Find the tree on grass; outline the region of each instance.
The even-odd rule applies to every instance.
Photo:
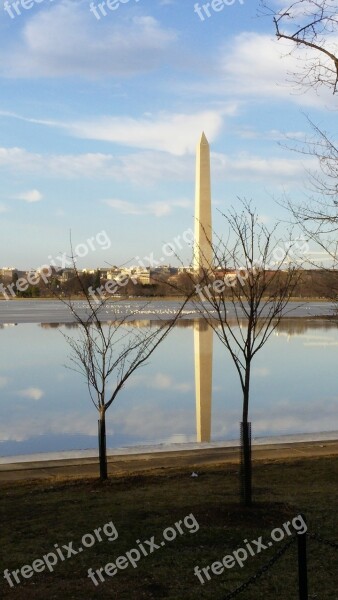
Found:
[[[129,378],[147,361],[173,328],[180,317],[189,298],[184,299],[170,321],[160,321],[157,327],[146,326],[141,328],[132,327],[132,322],[135,318],[139,318],[139,308],[134,311],[127,311],[115,300],[108,296],[104,296],[91,288],[87,288],[76,267],[76,260],[73,259],[75,274],[77,285],[81,290],[85,301],[75,301],[70,297],[58,296],[59,300],[68,307],[77,326],[72,336],[62,333],[71,350],[69,367],[82,375],[86,380],[90,397],[99,415],[99,447],[100,477],[103,481],[108,478],[107,465],[106,440],[106,413],[115,400]]]
[[[282,242],[276,238],[276,226],[269,231],[249,202],[243,201],[241,213],[232,208],[227,215],[223,215],[227,223],[228,234],[225,243],[220,237],[215,244],[208,240],[212,250],[212,264],[205,263],[198,275],[193,273],[197,294],[194,301],[201,314],[212,327],[220,341],[229,353],[238,374],[242,393],[242,413],[241,432],[242,446],[241,475],[241,499],[247,507],[252,501],[251,460],[251,424],[249,420],[249,410],[250,388],[252,373],[252,361],[269,339],[284,315],[288,312],[286,308],[299,277],[299,270],[290,261],[294,255],[296,244],[290,241]]]

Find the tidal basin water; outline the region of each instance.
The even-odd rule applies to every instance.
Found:
[[[86,384],[79,374],[66,368],[70,351],[56,323],[9,323],[0,324],[1,355],[0,372],[0,455],[4,456],[97,448],[97,413],[90,400]],[[254,437],[337,431],[338,397],[337,358],[338,352],[338,327],[335,322],[322,318],[285,318],[266,345],[257,355],[253,362],[250,413]],[[194,334],[196,323],[193,319],[187,319],[176,327],[142,368],[133,375],[107,413],[107,445],[111,448],[192,442],[197,441],[194,371]],[[241,414],[241,392],[237,373],[226,351],[214,334],[213,355],[213,376],[210,442],[218,442],[237,439]],[[70,324],[60,325],[61,332],[76,336],[76,328]],[[135,326],[143,326],[138,321]]]

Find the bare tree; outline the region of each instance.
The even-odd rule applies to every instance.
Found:
[[[59,295],[59,299],[68,307],[78,327],[72,336],[62,333],[71,350],[69,367],[82,375],[86,380],[90,398],[99,414],[99,445],[100,477],[103,481],[107,478],[106,427],[106,413],[130,377],[144,364],[173,328],[180,317],[189,297],[185,297],[170,321],[160,321],[157,327],[146,326],[141,328],[132,327],[133,321],[140,316],[138,310],[126,312],[121,311],[121,302],[87,288],[85,283],[76,267],[76,261],[73,257],[73,262],[76,279],[83,298],[81,302]]]
[[[330,264],[329,269],[338,268],[338,241],[337,237],[338,227],[338,147],[328,133],[321,130],[308,118],[311,127],[313,131],[313,136],[307,139],[300,145],[298,140],[294,142],[292,149],[303,154],[315,157],[318,161],[320,170],[318,172],[308,171],[309,193],[303,201],[297,203],[287,198],[280,203],[286,207],[292,216],[293,223],[297,224],[302,230],[307,239],[311,240],[321,248]],[[323,268],[328,267],[323,263],[308,260],[315,266]]]
[[[277,39],[285,39],[293,42],[302,66],[298,74],[293,74],[301,88],[317,88],[324,86],[332,90],[334,94],[337,93],[338,79],[338,53],[337,40],[334,36],[338,31],[338,16],[336,0],[296,0],[276,11],[271,1],[262,0],[263,13],[272,16],[275,27]]]
[[[257,213],[248,202],[243,202],[241,213],[232,208],[228,214],[223,216],[227,222],[228,234],[225,242],[218,238],[216,243],[209,242],[212,248],[212,265],[205,264],[198,276],[198,284],[195,276],[197,295],[195,301],[201,314],[211,326],[219,339],[229,353],[237,371],[242,392],[242,419],[241,428],[242,450],[241,476],[242,490],[242,501],[249,506],[252,501],[251,466],[251,424],[249,420],[249,401],[253,359],[266,343],[284,315],[288,312],[286,308],[298,279],[299,271],[290,261],[296,247],[290,240],[286,242],[278,241],[275,226],[271,231],[261,222]]]
[[[273,2],[262,0],[261,4],[265,15],[270,15],[274,23],[277,39],[285,39],[292,42],[302,70],[293,78],[301,90],[313,89],[317,92],[323,87],[332,90],[333,94],[337,93],[338,79],[338,13],[336,0],[297,0],[278,10],[274,9]],[[313,135],[300,141],[294,141],[292,149],[306,155],[315,157],[318,161],[319,170],[317,172],[309,171],[310,194],[300,203],[289,200],[282,202],[290,212],[294,223],[300,226],[307,238],[318,244],[325,254],[331,269],[337,267],[338,253],[337,231],[338,227],[338,147],[332,134],[324,131],[308,118]],[[316,266],[327,268],[322,261],[309,261]]]

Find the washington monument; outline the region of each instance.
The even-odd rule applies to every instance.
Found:
[[[203,133],[197,146],[196,159],[196,182],[194,260],[193,267],[195,272],[200,273],[204,270],[209,271],[212,265],[212,246],[211,207],[210,158],[210,153],[208,141]],[[197,442],[210,442],[211,434],[212,373],[213,347],[213,329],[200,321],[195,321],[194,328],[195,387],[196,401],[196,422]]]
[[[212,264],[212,236],[211,213],[211,190],[210,167],[210,153],[209,144],[203,132],[201,138],[197,146],[196,157],[196,178],[195,201],[195,225],[194,248],[194,256],[193,265],[194,271],[199,272],[204,269],[209,270]]]

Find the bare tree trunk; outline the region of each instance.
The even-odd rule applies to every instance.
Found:
[[[101,407],[100,411],[100,415],[98,423],[99,450],[100,475],[100,480],[105,480],[108,478],[107,465],[106,442],[106,435],[105,408]]]

